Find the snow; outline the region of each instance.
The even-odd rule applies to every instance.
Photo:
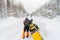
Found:
[[[22,18],[17,18],[10,16],[12,17],[9,17],[4,20],[0,23],[0,40],[22,40],[21,35],[22,35],[23,27],[24,27],[23,22],[25,18],[26,17]],[[60,30],[59,32],[60,28],[60,16],[58,17],[57,17],[53,19],[49,19],[42,17],[33,17],[31,18],[35,21],[32,21],[39,26],[40,30],[39,30],[41,34],[44,39],[45,40],[60,40],[59,36],[60,38]],[[32,40],[31,34],[29,38],[25,38],[24,40]]]
[[[23,22],[24,18],[22,19],[23,18],[19,19],[14,17],[8,17],[7,19],[3,20],[0,24],[0,40],[22,40],[21,36],[22,34],[23,26]],[[31,39],[30,37],[29,39]],[[25,38],[25,40],[26,40],[26,39]]]
[[[51,0],[41,0],[43,1],[39,0],[21,0],[22,4],[23,4],[26,11],[30,14],[35,11],[38,7],[40,7],[46,3],[47,3]]]

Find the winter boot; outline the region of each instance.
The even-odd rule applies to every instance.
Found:
[[[26,36],[28,39],[29,35],[29,32],[26,32]]]
[[[23,31],[22,35],[22,39],[26,38],[25,37],[25,32]]]

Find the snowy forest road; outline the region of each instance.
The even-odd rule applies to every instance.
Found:
[[[13,17],[9,17],[7,18],[0,23],[0,40],[22,40],[21,36],[22,34],[23,26],[24,28],[23,21],[25,18],[17,18]],[[60,40],[59,36],[60,38],[60,30],[59,32],[60,28],[60,20],[59,22],[60,18],[60,17],[52,19],[47,19],[42,17],[42,18],[37,17],[33,17],[34,22],[33,20],[33,22],[37,24],[39,26],[40,30],[39,30],[44,40]],[[28,38],[23,39],[25,40],[33,40],[31,36]],[[37,21],[37,19],[38,19],[38,20]]]

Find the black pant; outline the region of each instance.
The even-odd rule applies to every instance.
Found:
[[[24,26],[24,33],[25,31],[29,32],[29,26]]]

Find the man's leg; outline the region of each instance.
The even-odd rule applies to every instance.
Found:
[[[22,34],[22,39],[26,38],[25,37],[26,28],[25,26]]]
[[[28,39],[29,35],[29,27],[27,27],[26,36]]]

